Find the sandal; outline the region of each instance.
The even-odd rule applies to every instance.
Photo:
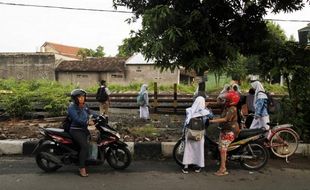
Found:
[[[219,176],[224,176],[229,174],[230,173],[225,170],[223,171],[218,170],[218,171],[214,173],[214,175]]]
[[[79,175],[82,177],[88,177],[88,175],[85,168],[81,168],[80,170],[79,168]]]

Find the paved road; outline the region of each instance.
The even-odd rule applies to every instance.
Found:
[[[219,177],[212,175],[217,167],[214,162],[209,162],[206,168],[202,173],[181,174],[180,169],[172,160],[152,161],[134,161],[127,170],[120,172],[115,171],[106,164],[100,167],[90,167],[90,176],[87,178],[82,178],[77,175],[76,166],[66,166],[55,173],[49,174],[42,172],[36,165],[33,157],[0,157],[0,190],[47,190],[64,189],[85,190],[89,189],[94,190],[117,189],[136,190],[145,189],[152,190],[171,189],[180,190],[184,189],[189,190],[204,189],[210,189],[215,190],[219,189],[240,190],[244,189],[259,190],[277,189],[284,190],[288,189],[301,190],[310,190],[310,159],[306,158],[296,157],[292,159],[290,164],[286,164],[283,160],[271,160],[265,168],[257,172],[251,172],[244,170],[237,164],[229,163],[230,172],[229,176]]]

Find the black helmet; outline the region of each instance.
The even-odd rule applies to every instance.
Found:
[[[74,101],[77,105],[78,103],[77,97],[82,96],[84,96],[86,100],[86,94],[87,94],[85,90],[81,89],[74,89],[70,94],[73,101],[73,103]]]

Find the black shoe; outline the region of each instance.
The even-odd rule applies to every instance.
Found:
[[[196,167],[194,171],[197,173],[200,173],[201,172],[201,168],[200,167]]]
[[[189,172],[188,168],[182,168],[182,172],[185,174],[188,174]]]

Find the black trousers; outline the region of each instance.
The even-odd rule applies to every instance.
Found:
[[[70,133],[73,138],[75,142],[76,143],[80,146],[79,161],[79,166],[80,168],[84,168],[85,167],[85,163],[89,153],[89,146],[88,142],[89,132],[84,130],[74,129],[70,129]]]

